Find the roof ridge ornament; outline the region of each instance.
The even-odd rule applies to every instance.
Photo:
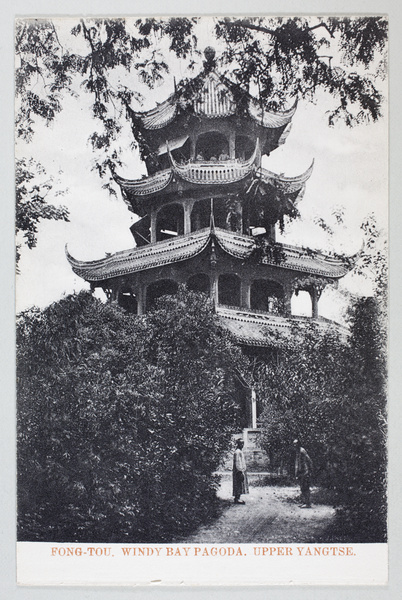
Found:
[[[214,70],[216,67],[216,58],[215,60],[216,53],[215,48],[211,46],[207,46],[204,50],[204,52],[205,60],[203,65],[204,67],[204,71],[207,73]]]
[[[215,235],[215,229],[214,210],[214,201],[213,197],[211,197],[210,214],[210,229],[211,235]]]
[[[211,241],[210,261],[211,269],[215,269],[217,263],[216,248],[215,242],[216,236],[215,231],[214,208],[214,200],[211,196],[210,221],[210,232],[209,237]],[[215,293],[214,295],[214,305],[215,303]]]
[[[201,78],[207,86],[201,87],[192,101],[194,113],[210,120],[211,119],[229,117],[236,113],[236,101],[233,95],[233,88],[242,89],[240,84],[231,81],[216,71],[215,49],[211,47],[207,47],[204,52],[206,59],[203,71],[194,79]],[[151,131],[162,129],[173,123],[180,112],[180,93],[175,81],[175,90],[166,100],[146,112],[138,112],[131,110],[132,118],[139,120],[140,128]],[[254,97],[246,90],[242,90],[247,97],[247,109],[248,117],[255,121],[263,128],[274,129],[284,128],[291,121],[296,109],[298,101],[297,95],[294,103],[290,108],[280,111],[268,110]],[[222,94],[222,86],[226,88],[228,93]],[[186,85],[192,85],[192,79]]]

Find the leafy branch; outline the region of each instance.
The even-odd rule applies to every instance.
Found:
[[[27,246],[31,249],[35,247],[37,243],[38,223],[43,220],[59,220],[68,221],[69,211],[65,206],[55,206],[47,202],[47,198],[51,191],[54,197],[66,194],[66,190],[55,190],[55,181],[53,176],[48,177],[45,170],[40,163],[30,160],[23,159],[16,161],[16,235],[23,237]],[[19,261],[21,244],[18,244],[16,250],[16,260],[17,266]]]
[[[221,60],[232,70],[238,82],[244,85],[254,85],[260,90],[260,96],[265,102],[275,100],[282,107],[290,97],[297,95],[312,101],[319,89],[328,92],[339,102],[327,116],[330,126],[340,119],[350,126],[369,120],[377,120],[381,115],[382,96],[376,82],[384,77],[384,69],[379,67],[374,75],[362,75],[356,72],[356,67],[361,66],[365,71],[385,59],[388,27],[387,20],[381,17],[333,18],[322,19],[312,26],[311,19],[298,17],[294,18],[275,18],[219,19],[216,25],[216,36],[227,44]],[[325,35],[320,38],[315,32],[323,28]],[[322,53],[322,48],[331,48],[332,54]],[[335,57],[339,64],[334,65]]]

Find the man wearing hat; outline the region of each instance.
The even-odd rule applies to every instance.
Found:
[[[295,474],[296,478],[299,482],[301,491],[302,501],[301,508],[311,508],[310,488],[312,471],[313,468],[312,461],[307,452],[301,445],[299,439],[294,439],[293,444],[296,451],[295,466]]]
[[[240,500],[241,494],[245,494],[249,493],[245,458],[242,450],[245,442],[241,439],[237,439],[236,444],[236,449],[234,453],[233,460],[233,488],[234,504],[243,504],[244,506],[245,502]]]

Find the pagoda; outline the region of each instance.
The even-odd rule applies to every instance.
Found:
[[[276,230],[288,218],[295,218],[313,167],[297,177],[287,177],[262,168],[261,161],[286,140],[297,103],[285,111],[270,111],[248,92],[221,75],[216,68],[214,49],[206,48],[203,71],[197,77],[180,83],[169,98],[151,110],[144,112],[129,110],[134,134],[149,174],[141,179],[126,179],[113,171],[114,179],[120,187],[123,199],[139,218],[131,227],[136,246],[90,263],[77,260],[66,251],[72,270],[94,288],[101,287],[110,301],[116,301],[128,311],[143,315],[161,295],[175,293],[180,284],[209,295],[224,326],[230,330],[241,345],[250,350],[272,346],[272,335],[289,335],[294,323],[304,319],[292,315],[291,298],[302,289],[311,295],[311,319],[321,328],[333,325],[318,315],[319,298],[326,285],[335,283],[351,269],[353,262],[314,251],[276,242]],[[253,410],[248,424],[255,427],[256,416]]]

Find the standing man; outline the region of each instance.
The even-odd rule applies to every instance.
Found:
[[[241,439],[236,440],[236,449],[234,453],[233,460],[233,488],[234,504],[243,504],[244,506],[245,502],[240,500],[241,494],[249,493],[248,482],[247,478],[246,465],[244,455],[242,450],[245,442]]]
[[[301,491],[302,501],[301,508],[311,508],[310,488],[313,465],[312,466],[312,461],[307,452],[301,445],[299,440],[295,438],[293,445],[296,451],[295,466],[295,474],[296,478],[299,482]]]

